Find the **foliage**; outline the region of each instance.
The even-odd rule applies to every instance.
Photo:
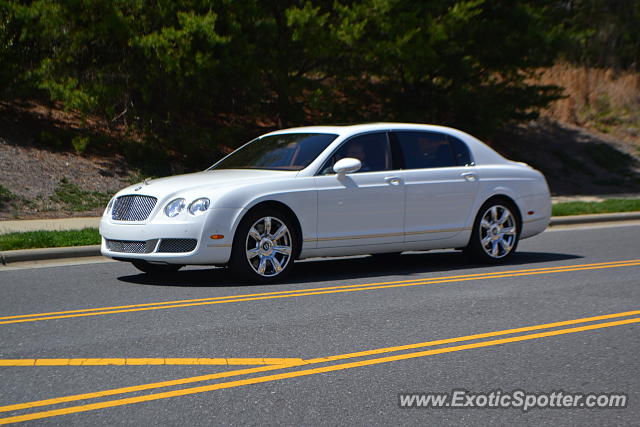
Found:
[[[106,206],[112,196],[108,194],[96,191],[89,191],[83,190],[75,184],[70,182],[63,178],[51,197],[51,201],[62,204],[64,209],[68,209],[74,211],[85,211],[97,209]]]
[[[28,206],[32,203],[27,199],[19,195],[15,194],[5,187],[0,184],[0,209],[6,208],[10,206],[15,209],[21,206]]]
[[[9,204],[17,199],[17,196],[4,186],[0,185],[0,208],[4,208],[4,207],[9,205]]]
[[[85,152],[90,142],[90,138],[87,136],[76,136],[72,138],[71,143],[74,149],[77,153],[80,153]]]
[[[99,115],[144,137],[146,145],[173,158],[200,166],[211,164],[216,157],[264,129],[306,124],[386,120],[450,124],[485,136],[506,122],[535,118],[536,110],[560,95],[555,86],[532,84],[536,69],[550,65],[566,44],[578,37],[567,22],[569,2],[522,0],[432,0],[417,2],[406,0],[155,0],[40,0],[22,1],[0,0],[0,61],[8,66],[0,69],[0,97],[37,97],[62,103],[66,108]],[[75,150],[83,151],[80,139]]]
[[[572,62],[590,67],[613,68],[617,70],[624,69],[640,69],[640,34],[638,30],[640,23],[640,0],[573,0],[558,2],[558,9],[563,17],[565,27],[569,30],[570,42],[563,51],[563,55]]]

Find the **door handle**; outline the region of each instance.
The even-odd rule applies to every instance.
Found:
[[[461,176],[466,180],[470,182],[474,182],[477,181],[478,177],[478,176],[476,173],[472,172],[466,172],[461,174]]]
[[[385,177],[384,180],[391,185],[397,185],[401,184],[401,178],[396,176],[388,176],[390,177]]]

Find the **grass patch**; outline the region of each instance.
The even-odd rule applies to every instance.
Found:
[[[0,251],[9,250],[39,248],[62,247],[89,245],[95,245],[100,244],[101,240],[98,230],[95,228],[86,228],[81,230],[43,231],[38,231],[11,233],[0,235]]]
[[[552,208],[552,216],[559,216],[575,215],[590,214],[607,213],[640,211],[640,199],[611,199],[600,202],[582,202],[578,201],[574,202],[555,203]]]
[[[95,191],[87,191],[82,189],[75,184],[63,178],[56,189],[53,196],[51,196],[51,201],[62,204],[65,209],[76,211],[88,211],[105,207],[111,198],[111,194]]]

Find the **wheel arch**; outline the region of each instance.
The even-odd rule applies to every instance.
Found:
[[[519,236],[522,231],[522,227],[523,221],[522,213],[520,207],[516,201],[511,197],[507,195],[502,193],[498,193],[491,196],[484,201],[483,201],[474,218],[474,225],[475,223],[475,219],[480,213],[480,211],[484,205],[490,201],[496,201],[503,200],[511,204],[515,207],[515,213],[518,227],[517,231]]]
[[[502,193],[496,193],[487,198],[482,203],[476,213],[467,245],[461,249],[474,258],[479,260],[484,263],[496,263],[501,259],[512,256],[516,249],[522,230],[522,214],[519,206],[514,198]],[[491,258],[486,254],[486,250],[480,245],[479,234],[479,226],[482,216],[487,208],[494,204],[500,204],[511,205],[511,209],[515,218],[516,226],[516,231],[515,242],[509,253],[499,258]]]
[[[298,240],[298,247],[293,259],[297,259],[302,249],[303,238],[301,225],[297,215],[288,205],[280,201],[274,200],[263,200],[248,208],[238,219],[236,223],[237,224],[234,230],[234,239],[238,229],[239,224],[243,221],[246,216],[256,211],[269,208],[278,210],[284,212],[293,222],[295,229],[295,234]]]

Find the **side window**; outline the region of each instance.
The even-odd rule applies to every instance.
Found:
[[[336,151],[325,164],[321,170],[321,174],[325,175],[329,174],[333,174],[333,165],[339,160],[347,157],[356,158],[362,162],[362,168],[355,173],[367,172],[382,171],[391,169],[391,155],[389,143],[386,133],[374,133],[357,136],[349,140],[340,147]]]
[[[469,149],[466,144],[462,141],[456,138],[449,136],[451,143],[453,153],[457,166],[473,166],[474,162],[471,157]]]
[[[405,132],[395,132],[395,136],[402,152],[404,163],[406,169],[432,168],[459,166],[451,141],[447,135],[434,132],[406,131]]]

